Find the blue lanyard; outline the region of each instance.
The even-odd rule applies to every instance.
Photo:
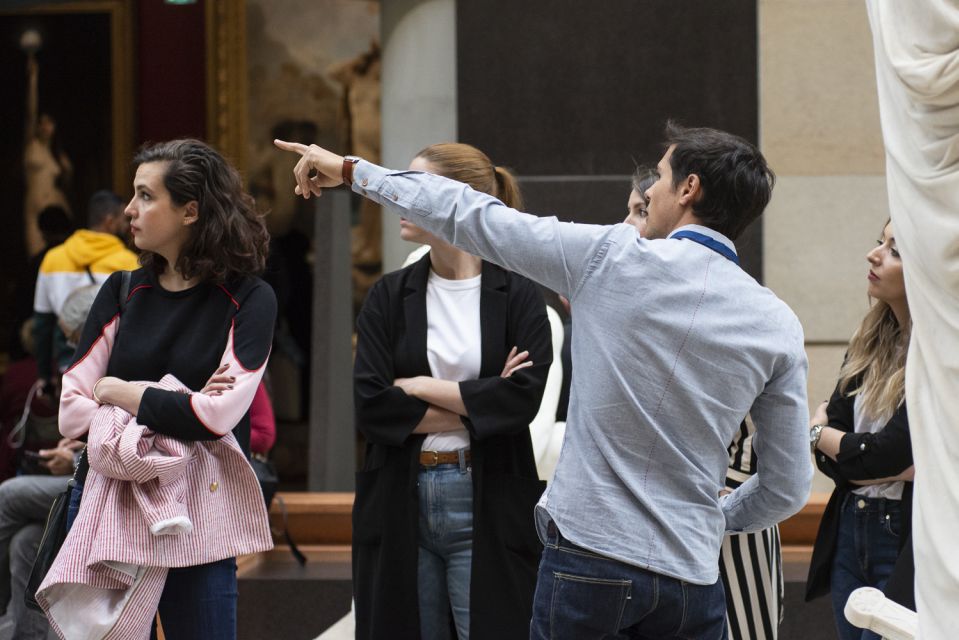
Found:
[[[739,265],[739,259],[734,251],[724,244],[708,236],[698,232],[690,230],[682,230],[670,236],[670,239],[689,239],[702,245],[718,253],[733,262],[734,264]]]

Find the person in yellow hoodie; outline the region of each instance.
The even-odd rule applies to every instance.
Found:
[[[93,193],[88,206],[88,228],[75,231],[63,244],[49,250],[40,265],[34,300],[34,336],[39,380],[45,392],[51,390],[51,384],[62,370],[72,360],[73,348],[67,342],[57,323],[57,318],[65,301],[76,289],[102,284],[111,273],[120,270],[133,270],[139,267],[137,256],[127,248],[123,239],[128,231],[128,222],[123,213],[125,203],[119,196],[107,189]]]

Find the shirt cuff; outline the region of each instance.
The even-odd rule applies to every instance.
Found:
[[[362,159],[360,159],[353,168],[353,180],[351,188],[354,192],[365,196],[370,191],[375,191],[387,172],[384,168]]]
[[[415,171],[394,171],[361,159],[354,167],[352,189],[357,194],[368,198],[384,206],[393,208],[398,213],[414,212],[421,217],[429,216],[429,211],[421,203],[422,182],[433,176]]]

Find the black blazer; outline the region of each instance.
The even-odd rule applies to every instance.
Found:
[[[538,479],[528,428],[539,407],[551,358],[551,337],[543,298],[538,288],[526,279],[484,261],[480,300],[482,355],[480,378],[459,383],[468,416],[463,421],[470,434],[474,492],[474,527],[470,599],[471,635],[474,640],[527,638],[541,545],[534,529],[533,509],[545,486]],[[364,469],[357,474],[353,521],[353,575],[357,639],[420,638],[417,593],[418,503],[418,456],[424,436],[411,433],[427,411],[428,403],[407,395],[392,383],[396,378],[430,374],[426,348],[426,286],[431,264],[429,254],[415,264],[385,276],[371,289],[358,318],[354,386],[356,425],[367,441]],[[529,350],[533,364],[505,379],[499,377],[508,354],[513,345]]]
[[[841,394],[838,384],[827,405],[828,425],[847,432],[842,438],[836,462],[817,450],[815,458],[818,468],[835,482],[836,486],[825,508],[814,547],[806,588],[806,601],[827,594],[830,590],[830,577],[838,536],[840,509],[843,500],[851,490],[858,487],[849,481],[891,477],[899,474],[913,464],[906,405],[902,405],[883,428],[875,433],[854,434],[854,410],[855,398]],[[900,553],[910,537],[913,482],[905,482],[901,504]],[[849,388],[856,388],[860,381],[854,380]]]

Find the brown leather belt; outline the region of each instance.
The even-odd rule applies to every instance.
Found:
[[[442,464],[458,464],[460,460],[458,451],[447,451],[441,452],[424,450],[420,452],[419,460],[420,466],[433,467]],[[471,459],[470,450],[465,450],[465,462],[469,463]]]

